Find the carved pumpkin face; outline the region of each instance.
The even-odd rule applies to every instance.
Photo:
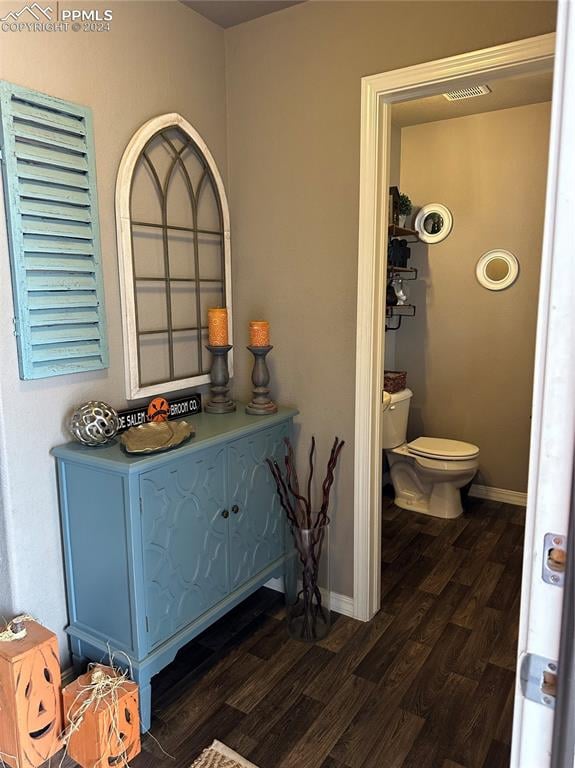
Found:
[[[102,758],[101,765],[122,768],[128,765],[129,761],[140,752],[140,734],[137,695],[125,695],[121,697],[116,706],[110,707],[103,722],[104,736],[102,746]]]
[[[168,418],[170,410],[169,405],[166,399],[162,397],[157,397],[150,402],[147,413],[151,421],[166,421]]]
[[[26,758],[34,766],[45,760],[59,748],[59,737],[61,729],[60,676],[59,661],[51,645],[44,645],[37,648],[35,652],[29,654],[14,666],[15,682],[16,712],[20,727],[20,746]]]

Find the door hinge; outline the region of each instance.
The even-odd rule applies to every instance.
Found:
[[[139,498],[139,505],[140,513],[142,516],[143,512],[143,500],[141,496]]]
[[[149,632],[149,623],[148,616],[145,617],[146,632]]]
[[[13,328],[13,335],[16,337],[20,336],[19,335],[19,328],[18,319],[15,317],[12,318]]]
[[[553,709],[555,709],[558,668],[558,661],[529,653],[522,656],[520,677],[522,694],[525,698]]]
[[[544,543],[542,573],[542,578],[544,582],[556,586],[564,586],[566,561],[566,537],[561,534],[547,533],[544,537]]]

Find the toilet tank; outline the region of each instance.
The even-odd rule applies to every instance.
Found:
[[[410,401],[413,394],[410,389],[406,388],[396,393],[391,394],[391,400],[389,406],[383,411],[383,449],[391,449],[401,445],[406,442],[408,418],[409,413]]]

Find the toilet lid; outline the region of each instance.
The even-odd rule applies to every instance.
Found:
[[[479,455],[479,448],[473,444],[449,439],[425,437],[421,437],[407,444],[409,452],[413,454],[430,458],[440,458],[449,460],[466,459],[474,458]]]

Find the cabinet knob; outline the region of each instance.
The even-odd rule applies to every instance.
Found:
[[[222,515],[226,520],[229,516],[229,511],[226,509],[225,508],[222,512]]]
[[[231,510],[234,514],[238,514],[239,512],[239,506],[236,504],[234,504],[231,509]]]

